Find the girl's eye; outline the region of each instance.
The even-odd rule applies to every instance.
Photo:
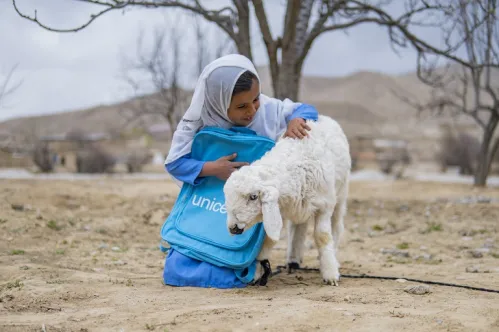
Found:
[[[242,109],[246,108],[246,105],[242,105],[238,106],[238,109]]]

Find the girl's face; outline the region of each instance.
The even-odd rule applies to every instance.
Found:
[[[248,91],[240,92],[233,96],[227,113],[228,117],[235,125],[240,126],[246,126],[250,124],[254,117],[260,105],[260,101],[259,99],[260,95],[259,82],[255,79],[253,79],[252,88]]]

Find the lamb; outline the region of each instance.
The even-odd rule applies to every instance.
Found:
[[[311,129],[305,139],[280,138],[274,147],[261,158],[250,165],[243,167],[231,174],[224,186],[224,191],[227,216],[227,228],[232,235],[241,234],[257,223],[262,221],[267,236],[257,259],[267,264],[272,248],[280,238],[280,234],[283,226],[283,219],[288,221],[288,242],[287,259],[288,267],[295,267],[301,264],[304,252],[304,242],[308,224],[314,223],[314,237],[319,255],[320,271],[325,284],[337,286],[340,278],[339,265],[336,256],[341,235],[344,228],[344,217],[346,213],[351,160],[348,140],[340,125],[329,117],[320,115],[318,120],[306,122]],[[264,282],[259,285],[266,284],[267,273]]]

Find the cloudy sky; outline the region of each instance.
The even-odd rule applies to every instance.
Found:
[[[0,80],[12,66],[19,64],[13,80],[24,80],[21,88],[7,99],[0,110],[0,121],[14,117],[81,109],[100,104],[107,104],[126,99],[133,92],[120,76],[120,60],[124,55],[131,56],[135,54],[138,33],[142,28],[146,35],[169,19],[165,11],[144,9],[125,12],[111,12],[98,19],[86,29],[76,33],[58,33],[46,31],[35,24],[18,16],[13,7],[11,0],[0,0]],[[397,73],[412,71],[415,67],[415,54],[411,51],[402,52],[402,56],[396,55],[389,46],[386,30],[372,25],[350,29],[348,34],[337,32],[325,34],[316,40],[306,62],[304,69],[304,74],[328,76],[340,76],[363,70]],[[55,28],[70,28],[85,22],[92,10],[89,6],[68,0],[17,0],[19,8],[27,14],[33,15],[35,9],[40,20]],[[278,32],[282,25],[283,1],[272,0],[265,3],[273,31]],[[252,29],[255,35],[253,39],[255,64],[265,65],[266,59],[257,24],[253,24]],[[188,32],[192,29],[187,18],[176,23]],[[196,58],[190,49],[185,46],[183,59]],[[204,2],[215,8],[227,1],[213,0]]]

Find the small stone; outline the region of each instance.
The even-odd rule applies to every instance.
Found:
[[[120,247],[116,246],[115,246],[111,248],[112,251],[117,252],[121,251]]]
[[[116,265],[126,265],[127,263],[120,260],[116,261],[114,261],[113,264]]]
[[[473,238],[468,236],[466,236],[462,237],[462,240],[465,241],[469,241],[473,240]]]
[[[430,287],[427,285],[417,285],[415,286],[409,286],[404,289],[404,291],[410,294],[418,295],[422,295],[426,294],[431,293]]]
[[[394,256],[407,257],[407,258],[409,257],[409,253],[408,251],[404,251],[395,249],[387,249],[383,248],[379,251],[383,254],[389,254]]]
[[[348,312],[344,312],[343,315],[346,316],[354,316],[354,313]]]
[[[16,211],[24,211],[25,209],[24,205],[22,204],[17,204],[13,203],[12,205],[11,203],[11,208]]]
[[[400,212],[404,212],[409,210],[409,206],[404,204],[402,206],[401,204],[398,208],[399,213]]]
[[[468,267],[466,268],[466,272],[471,273],[478,273],[479,271],[478,267],[474,266],[470,267]]]
[[[469,253],[472,256],[470,257],[477,258],[481,258],[483,257],[483,253],[481,251],[477,250],[470,250]]]
[[[422,245],[421,247],[420,245],[420,250],[424,251],[427,250],[427,247]]]
[[[407,282],[407,280],[405,279],[396,279],[396,282],[403,283]]]
[[[99,245],[99,249],[104,249],[108,248],[108,245],[104,243],[102,243]]]
[[[423,260],[430,261],[432,259],[432,255],[431,254],[423,253],[425,254],[418,255],[413,257],[414,260]]]
[[[346,297],[345,295],[344,301],[350,302],[351,300],[351,298],[348,294]]]
[[[476,201],[479,203],[489,203],[493,200],[491,198],[487,197],[486,197],[481,196],[477,197]]]
[[[490,249],[495,247],[494,244],[494,243],[493,239],[486,239],[484,244],[483,247],[486,248]]]
[[[91,231],[91,227],[88,225],[86,225],[82,228],[86,231]]]

